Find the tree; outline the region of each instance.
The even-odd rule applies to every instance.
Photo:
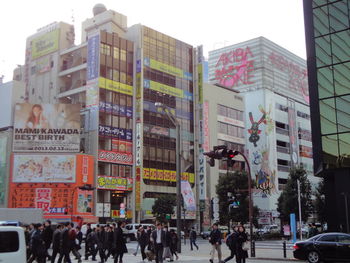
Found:
[[[176,199],[174,195],[168,194],[163,194],[165,195],[160,195],[156,200],[153,206],[152,207],[152,213],[155,215],[157,220],[161,222],[166,222],[166,215],[170,215],[174,213],[174,208],[176,205]]]
[[[322,178],[319,183],[314,193],[315,197],[314,205],[315,211],[317,215],[317,218],[319,222],[324,223],[326,222],[326,218],[325,199],[325,186],[324,179]]]
[[[229,173],[225,175],[219,177],[218,185],[217,183],[216,188],[216,193],[219,199],[220,224],[224,225],[228,225],[231,219],[234,222],[239,222],[243,224],[249,222],[249,202],[248,183],[247,172],[242,172],[236,171],[233,173]],[[227,194],[228,192],[232,193],[232,197],[236,197],[235,201],[241,202],[237,208],[229,208],[229,205],[233,202]],[[257,225],[257,217],[259,213],[258,207],[253,206],[253,222],[256,227]],[[252,187],[254,184],[252,180]]]
[[[299,217],[298,200],[297,180],[301,181],[300,182],[301,204],[301,209],[302,211],[301,216],[303,221],[306,222],[311,213],[313,209],[311,197],[311,186],[310,182],[307,177],[307,172],[302,167],[298,167],[290,170],[288,178],[287,183],[278,200],[278,206],[277,210],[280,214],[282,221],[289,221],[290,214],[292,213],[296,214],[297,218]]]

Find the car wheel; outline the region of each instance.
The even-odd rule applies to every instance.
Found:
[[[314,251],[310,251],[308,254],[308,262],[313,263],[319,263],[320,261],[320,257],[318,252]]]

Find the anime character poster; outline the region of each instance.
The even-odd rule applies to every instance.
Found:
[[[260,90],[248,93],[244,96],[247,104],[246,117],[246,132],[248,153],[251,166],[251,172],[252,176],[255,181],[255,189],[254,196],[263,199],[269,197],[277,193],[277,167],[275,138],[274,133],[275,126],[272,107],[274,106],[272,96],[269,96],[268,91]],[[267,200],[265,201],[260,200],[262,207],[268,209]]]

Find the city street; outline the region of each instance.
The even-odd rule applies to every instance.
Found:
[[[292,257],[292,252],[291,243],[287,243],[287,259],[283,259],[282,241],[260,241],[256,243],[256,258],[250,258],[245,262],[258,262],[265,263],[273,261],[274,262],[288,261],[299,262]],[[210,245],[208,241],[200,238],[196,241],[199,247],[199,250],[194,249],[192,252],[190,249],[189,240],[186,240],[186,245],[184,245],[182,240],[182,252],[179,256],[179,260],[174,262],[189,262],[187,263],[196,262],[209,262],[210,254]],[[127,244],[128,249],[128,253],[124,255],[124,262],[131,263],[137,263],[142,262],[141,257],[140,250],[136,256],[133,255],[136,249],[137,243],[135,242],[131,242]],[[229,251],[226,245],[223,242],[222,249],[223,255],[223,259],[229,255]],[[112,257],[106,262],[113,262]],[[87,260],[82,262],[92,262],[91,259]],[[83,255],[84,248],[80,251]],[[217,256],[214,262],[218,262]],[[235,263],[235,260],[230,261]],[[97,255],[97,261],[99,258]]]

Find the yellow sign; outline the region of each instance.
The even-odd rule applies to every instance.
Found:
[[[181,98],[184,98],[184,91],[180,89],[176,88],[163,84],[154,81],[150,81],[150,89],[163,93],[173,96]]]
[[[147,179],[160,181],[175,182],[176,182],[176,171],[165,170],[161,170],[152,168],[143,168],[143,179]],[[189,181],[189,183],[194,183],[195,181],[195,175],[196,174],[192,173],[183,172],[181,175],[181,179]]]
[[[141,99],[142,92],[141,91],[141,73],[137,73],[136,76],[136,99]]]
[[[199,99],[199,104],[203,104],[203,68],[202,64],[198,64],[198,89],[199,97],[198,101]]]
[[[159,71],[182,78],[184,77],[184,73],[183,70],[180,69],[163,63],[155,60],[154,59],[150,59],[150,67],[153,69],[159,70]]]
[[[53,31],[45,34],[37,38],[32,41],[32,59],[35,59],[53,52],[59,49],[59,29],[57,29]]]
[[[99,87],[102,88],[113,91],[128,95],[132,96],[133,94],[133,87],[129,85],[111,80],[101,77],[99,79]]]

